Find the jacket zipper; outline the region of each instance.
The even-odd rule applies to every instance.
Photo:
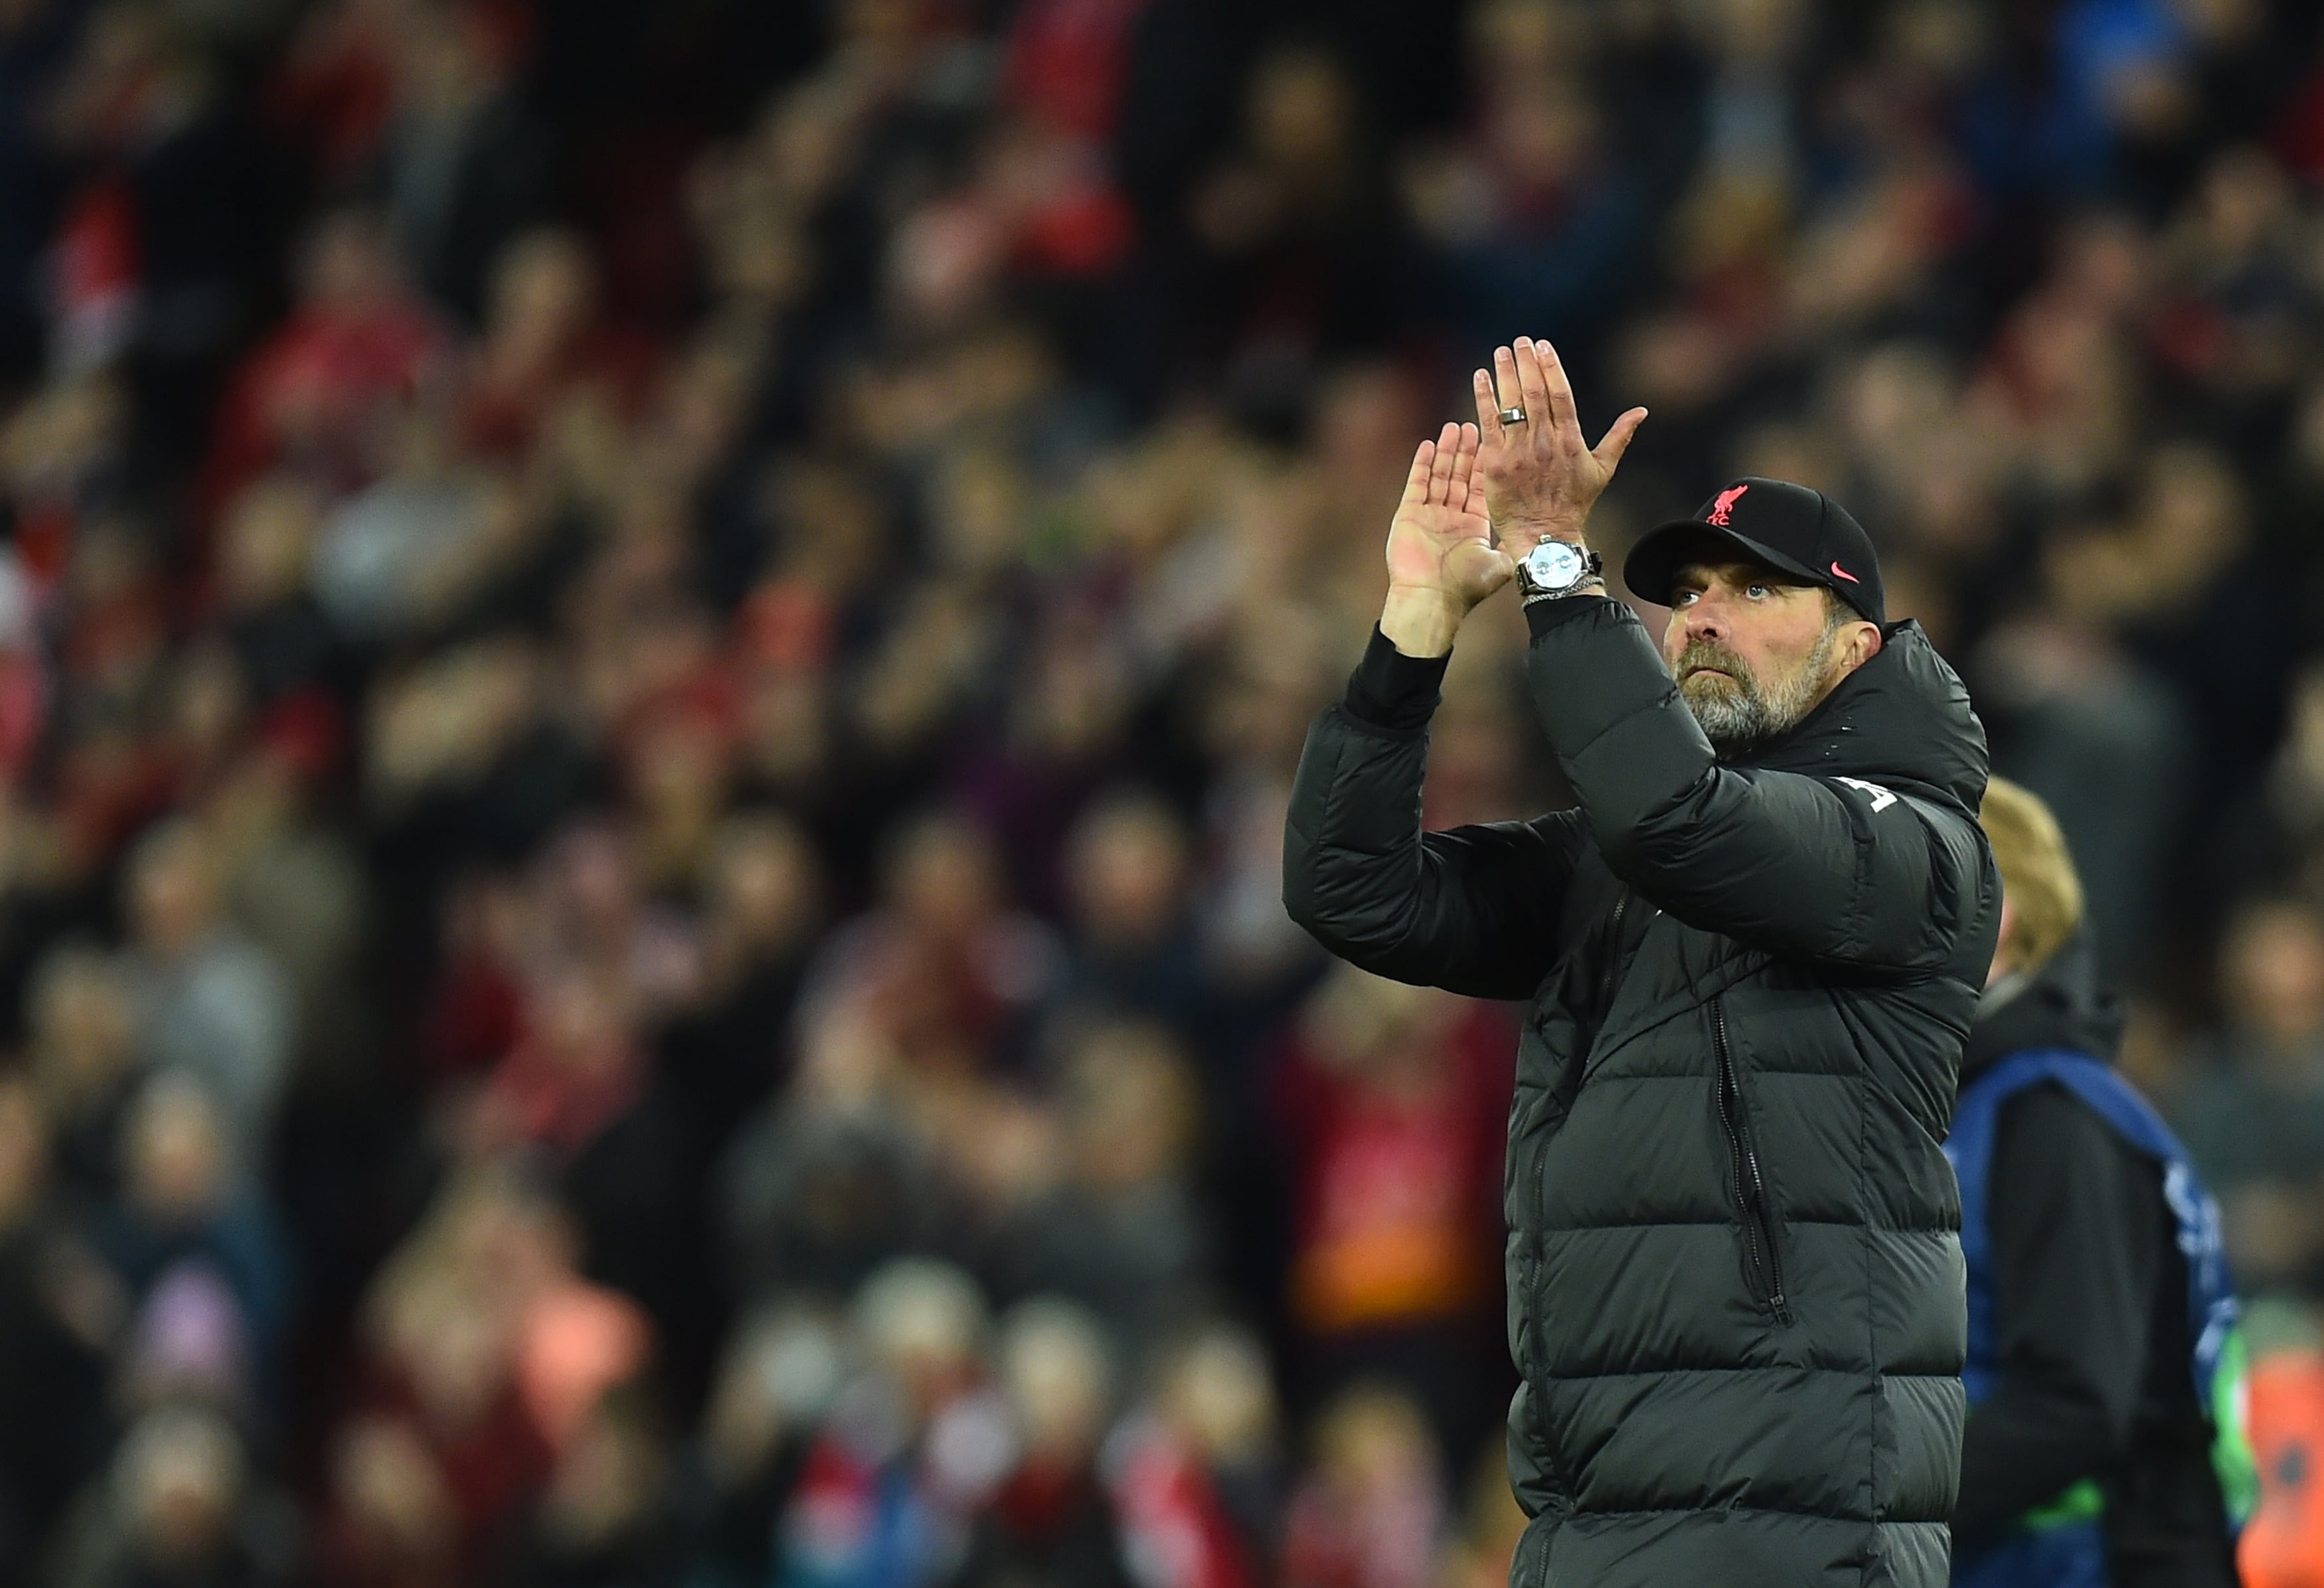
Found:
[[[1777,1320],[1787,1325],[1791,1320],[1759,1159],[1744,1129],[1742,1103],[1729,1050],[1723,1001],[1714,998],[1712,1007],[1720,1090],[1720,1108],[1736,1171],[1738,1193],[1744,1210],[1743,1231],[1751,1270]]]
[[[1622,950],[1622,926],[1631,897],[1630,891],[1626,886],[1619,894],[1612,914],[1608,941],[1607,963],[1601,980],[1600,1005],[1598,1025],[1601,1036],[1606,1018],[1609,1014],[1614,996],[1618,988]]]

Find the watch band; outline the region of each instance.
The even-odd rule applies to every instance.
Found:
[[[1572,585],[1561,590],[1548,590],[1531,592],[1520,599],[1520,608],[1528,607],[1540,602],[1559,600],[1592,592],[1602,594],[1607,589],[1605,581],[1594,574],[1581,579]]]

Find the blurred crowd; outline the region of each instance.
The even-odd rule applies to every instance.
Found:
[[[1304,727],[1361,649],[1384,586],[1379,549],[1406,463],[1496,339],[1552,337],[1596,427],[1634,401],[1653,410],[1595,528],[1606,549],[1744,472],[1831,490],[1879,540],[1889,593],[1969,678],[2004,770],[2057,807],[2084,871],[2101,953],[2135,1000],[2126,1065],[2181,1126],[2215,1187],[2269,1349],[2310,1349],[2324,1256],[2324,28],[2298,0],[0,0],[0,1581],[81,1588],[1133,1584],[1145,1588],[1409,1588],[1499,1583],[1519,1520],[1502,1475],[1499,1163],[1515,1014],[1330,968],[1281,911],[1280,823]],[[1463,638],[1433,736],[1432,824],[1529,814],[1563,799],[1514,678],[1523,628],[1499,602]]]

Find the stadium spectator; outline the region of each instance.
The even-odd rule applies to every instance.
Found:
[[[1191,1069],[1166,1032],[1149,1026],[1113,1023],[1092,1028],[1074,1040],[1059,1078],[1055,1167],[1027,1186],[1015,1204],[998,1208],[991,1232],[991,1268],[1009,1294],[1051,1295],[1075,1302],[1095,1313],[1121,1348],[1142,1354],[1167,1332],[1185,1325],[1202,1304],[1210,1258],[1192,1183],[1191,1150],[1199,1128],[1199,1106]]]
[[[295,1050],[293,992],[279,965],[225,916],[218,855],[213,842],[189,821],[156,826],[141,840],[128,865],[129,913],[134,924],[133,947],[124,967],[137,1010],[138,1039],[151,1069],[181,1072],[199,1081],[226,1131],[226,1173],[254,1182],[263,1174],[271,1134]]]
[[[1128,1588],[1135,1580],[1112,1500],[1096,1465],[1099,1447],[1112,1415],[1112,1368],[1099,1323],[1070,1303],[1038,1297],[1021,1304],[1001,1321],[998,1354],[1021,1454],[971,1524],[966,1556],[954,1579],[967,1588],[1044,1578],[1105,1588]]]
[[[1317,1419],[1314,1472],[1291,1498],[1286,1510],[1280,1580],[1292,1588],[1417,1588],[1430,1580],[1444,1516],[1438,1476],[1440,1462],[1416,1407],[1393,1392],[1362,1385],[1343,1394]]]
[[[123,1122],[120,1181],[117,1192],[95,1208],[88,1229],[90,1244],[116,1277],[133,1314],[163,1303],[174,1280],[192,1271],[224,1287],[234,1329],[247,1336],[262,1373],[279,1361],[281,1336],[289,1320],[292,1279],[281,1234],[259,1187],[235,1164],[230,1130],[201,1081],[184,1072],[162,1071],[144,1084]]]
[[[238,1430],[217,1412],[180,1407],[154,1411],[137,1423],[124,1437],[113,1469],[84,1500],[62,1538],[50,1580],[65,1588],[126,1588],[144,1583],[196,1582],[232,1588],[263,1588],[293,1581],[299,1534],[287,1500],[254,1476]]]
[[[2220,1198],[2230,1255],[2240,1283],[2261,1295],[2284,1288],[2310,1293],[2324,1280],[2324,1225],[2319,1223],[2315,1191],[2324,1172],[2324,1090],[2319,1090],[2317,1058],[2324,1040],[2324,927],[2311,908],[2292,901],[2256,901],[2232,923],[2220,953],[2227,1023],[2197,1051],[2196,1069],[2176,1107],[2190,1151]]]
[[[1296,1182],[1296,1244],[1287,1280],[1289,1310],[1299,1330],[1304,1397],[1316,1404],[1355,1381],[1391,1383],[1423,1408],[1437,1442],[1450,1452],[1471,1449],[1487,1430],[1474,1410],[1491,1398],[1477,1379],[1501,1327],[1500,1309],[1489,1304],[1496,1260],[1502,1144],[1509,1098],[1500,1055],[1510,1038],[1507,1023],[1487,1008],[1344,968],[1327,978],[1302,1008],[1279,1056],[1274,1090]]]

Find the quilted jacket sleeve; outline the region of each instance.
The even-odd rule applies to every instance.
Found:
[[[1296,775],[1286,823],[1284,864],[1286,905],[1292,918],[1337,956],[1383,977],[1480,997],[1520,998],[1531,996],[1554,957],[1554,924],[1564,886],[1584,842],[1575,812],[1428,833],[1422,831],[1421,797],[1426,755],[1425,704],[1399,725],[1364,718],[1344,702],[1325,709],[1311,729]],[[1351,700],[1361,707],[1361,669]]]
[[[1527,668],[1537,712],[1583,811],[1589,834],[1613,871],[1675,918],[1779,955],[1891,974],[1931,974],[1954,965],[1968,932],[1990,929],[1990,863],[1975,823],[1951,807],[1857,781],[1720,765],[1634,612],[1614,600],[1579,599],[1536,607]]]

